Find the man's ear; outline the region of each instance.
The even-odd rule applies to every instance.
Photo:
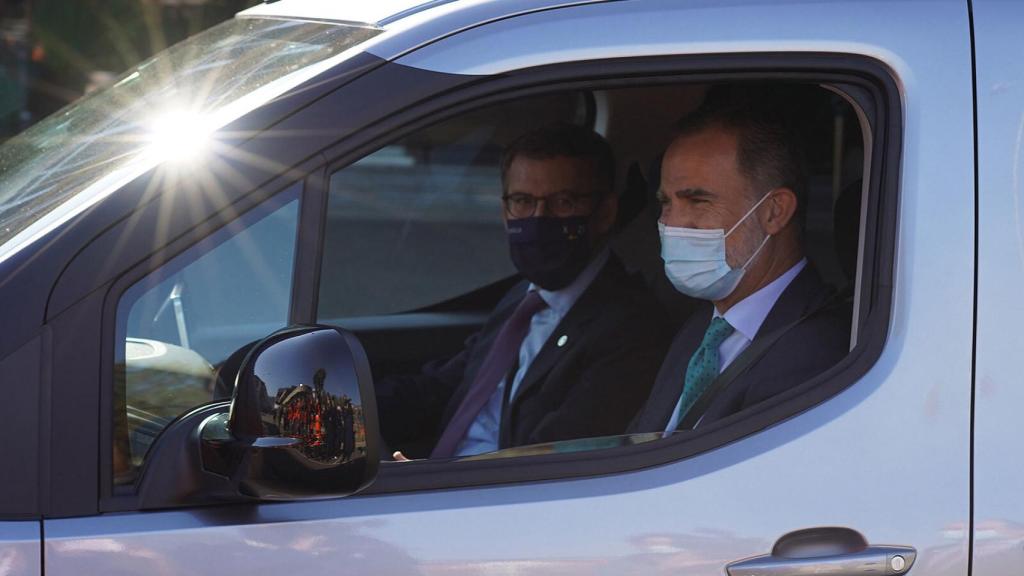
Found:
[[[787,187],[780,187],[771,192],[772,196],[765,201],[766,209],[761,210],[761,220],[764,230],[771,235],[775,235],[782,231],[793,219],[797,209],[797,198],[795,193]]]
[[[617,218],[618,204],[618,196],[613,192],[608,192],[601,198],[594,215],[594,225],[598,233],[603,235],[609,233],[615,224]]]

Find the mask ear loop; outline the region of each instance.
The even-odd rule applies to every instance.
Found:
[[[726,238],[749,217],[771,194],[775,189],[773,188],[767,192],[742,216],[740,220],[735,223],[724,235]]]
[[[725,235],[726,237],[730,234],[771,195],[774,190],[773,188],[763,195],[761,199],[752,206],[748,211]],[[764,239],[759,246],[743,265],[739,268],[745,270],[749,265],[757,256],[773,235],[767,233]]]
[[[756,257],[763,248],[767,243],[772,236],[771,234],[766,234],[765,238],[759,246],[755,251],[741,267],[741,269],[746,269],[749,265]]]

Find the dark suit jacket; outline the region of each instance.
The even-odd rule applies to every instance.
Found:
[[[505,405],[499,440],[500,448],[583,437],[622,434],[648,396],[672,335],[664,313],[639,276],[627,274],[613,255],[552,333],[530,365],[515,395]],[[377,390],[382,434],[392,449],[401,449],[408,457],[426,457],[463,399],[500,328],[526,293],[526,281],[513,288],[499,303],[480,331],[469,338],[463,350],[451,360],[426,365],[421,375],[386,379]],[[563,347],[556,344],[563,335],[565,339]]]
[[[745,409],[810,379],[834,365],[849,352],[851,314],[848,305],[828,307],[788,330],[766,353],[715,397],[698,424],[702,426]],[[691,357],[699,346],[713,315],[712,303],[708,302],[695,312],[678,333],[660,370],[650,398],[629,428],[631,433],[663,431],[670,420],[683,388],[686,370]],[[812,266],[808,264],[782,293],[755,336],[754,341],[794,322],[828,301],[832,292],[822,282]]]

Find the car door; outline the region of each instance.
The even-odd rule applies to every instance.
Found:
[[[970,28],[966,4],[952,1],[930,3],[925,13],[918,2],[794,3],[622,2],[569,7],[504,19],[461,32],[411,52],[350,88],[371,94],[397,82],[416,94],[398,115],[380,107],[363,117],[385,119],[353,131],[355,136],[323,151],[327,161],[347,165],[386,144],[389,131],[480,95],[472,89],[485,84],[491,93],[571,79],[649,74],[778,75],[825,80],[834,68],[879,87],[880,99],[865,99],[865,116],[885,120],[872,125],[871,175],[864,215],[857,300],[859,333],[852,355],[803,397],[705,433],[613,449],[489,460],[384,464],[374,487],[355,497],[325,501],[195,507],[141,512],[128,506],[102,516],[46,520],[46,571],[56,574],[113,569],[127,556],[169,573],[192,573],[344,570],[374,574],[720,574],[730,562],[770,553],[782,536],[801,529],[819,550],[840,550],[850,532],[820,529],[834,526],[858,532],[870,546],[906,546],[916,551],[895,565],[893,555],[880,557],[892,567],[921,574],[967,574],[969,557],[971,395],[974,280],[974,174]],[[795,558],[775,557],[772,561],[791,566]],[[315,218],[300,225],[324,226]]]
[[[1023,401],[1016,355],[1020,340],[1013,335],[1022,318],[1019,297],[1024,263],[1022,259],[1020,183],[1022,118],[1020,84],[1024,69],[1011,54],[1020,47],[1020,38],[1008,24],[1021,16],[1021,6],[1009,3],[975,2],[973,8],[977,66],[978,134],[978,292],[977,361],[975,370],[974,497],[972,570],[977,575],[1009,574],[1015,571],[1022,552],[1019,545],[1024,527],[1024,514],[1019,497],[1024,471],[1018,459],[1008,456],[1023,430],[1014,410]]]

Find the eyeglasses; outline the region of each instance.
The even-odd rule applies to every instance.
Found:
[[[514,193],[501,196],[508,214],[513,218],[527,218],[533,216],[537,213],[538,203],[543,202],[549,213],[561,217],[574,215],[578,206],[592,198],[594,194],[578,194],[558,193],[546,196],[536,196],[524,193]]]

